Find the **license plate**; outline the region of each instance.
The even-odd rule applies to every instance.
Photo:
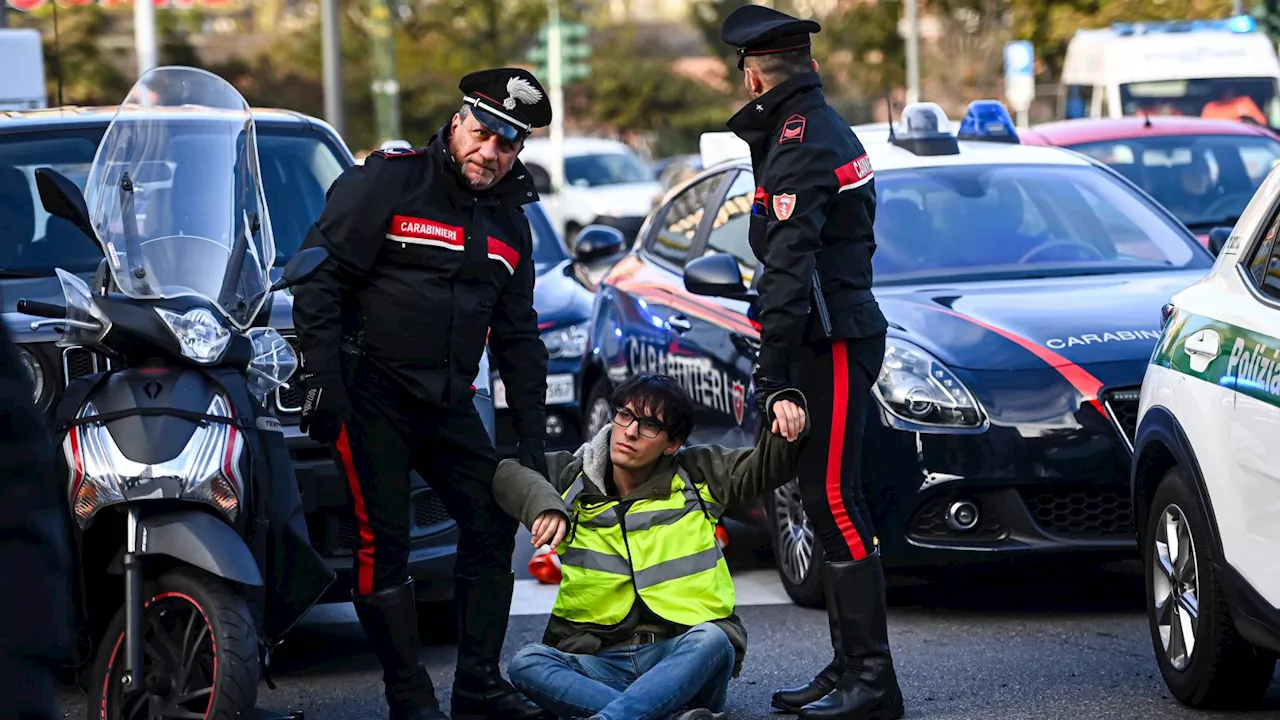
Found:
[[[559,405],[572,404],[575,399],[575,385],[574,376],[569,374],[549,375],[547,379],[547,392],[545,400],[546,405]],[[504,409],[508,408],[504,381],[496,379],[493,384],[493,395],[495,408]]]

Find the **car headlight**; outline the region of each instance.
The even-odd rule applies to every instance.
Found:
[[[45,375],[42,367],[38,360],[28,349],[18,347],[18,356],[24,371],[32,384],[33,402],[39,404],[43,396],[45,387]]]
[[[580,357],[584,354],[588,338],[587,330],[574,325],[570,325],[545,331],[540,335],[551,359],[560,358],[573,358]]]
[[[160,308],[155,308],[158,314],[179,342],[182,353],[186,357],[201,363],[214,363],[219,360],[229,344],[232,333],[206,308],[196,308],[181,314]]]
[[[948,368],[926,351],[902,339],[888,338],[881,374],[873,387],[873,393],[887,412],[887,418],[893,427],[921,432],[981,431],[986,428],[987,418],[976,398]]]

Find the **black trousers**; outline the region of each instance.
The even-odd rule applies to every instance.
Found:
[[[517,523],[497,505],[491,489],[497,462],[496,452],[474,407],[469,403],[447,409],[433,407],[416,400],[400,385],[375,368],[364,365],[349,385],[351,416],[335,446],[337,459],[348,483],[359,528],[360,545],[355,562],[355,592],[363,596],[403,583],[407,577],[411,509],[409,504],[410,470],[415,470],[433,488],[460,529],[454,576],[480,578],[510,575]]]
[[[822,542],[825,557],[828,562],[860,560],[874,552],[876,543],[873,525],[861,486],[862,443],[871,388],[880,373],[885,349],[885,335],[867,338],[835,341],[807,346],[797,353],[793,376],[808,401],[811,429],[800,454],[797,471],[804,509]]]

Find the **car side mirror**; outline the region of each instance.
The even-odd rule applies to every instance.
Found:
[[[684,285],[689,292],[699,295],[721,297],[738,300],[750,300],[757,294],[747,288],[736,258],[726,253],[716,253],[690,261],[686,266],[684,272]]]
[[[301,250],[290,259],[282,271],[281,277],[270,287],[273,292],[305,283],[313,278],[330,256],[329,252],[326,247],[318,246]]]
[[[574,243],[573,251],[575,260],[584,263],[590,263],[616,255],[624,250],[626,241],[622,233],[615,228],[602,225],[589,225],[579,232]]]
[[[91,239],[98,242],[89,214],[86,201],[82,192],[70,179],[53,169],[45,167],[36,169],[34,173],[38,192],[43,208],[51,215],[68,221]]]
[[[1230,237],[1233,228],[1228,226],[1220,226],[1212,229],[1209,234],[1208,248],[1215,257],[1221,253]]]

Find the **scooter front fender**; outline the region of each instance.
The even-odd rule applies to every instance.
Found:
[[[257,564],[247,544],[230,525],[208,513],[192,510],[183,510],[148,517],[138,522],[137,555],[142,556],[164,555],[184,562],[227,580],[249,586],[263,586],[263,580]]]

